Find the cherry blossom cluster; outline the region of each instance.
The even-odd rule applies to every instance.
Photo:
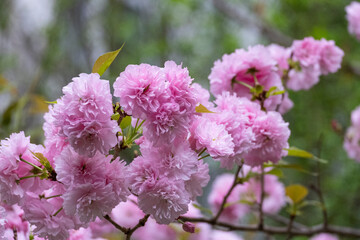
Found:
[[[293,105],[287,94],[280,95],[275,93],[281,92],[287,88],[295,91],[302,90],[307,90],[317,83],[318,83],[320,75],[325,75],[336,72],[341,66],[342,58],[344,54],[342,50],[335,45],[334,41],[324,39],[316,40],[310,36],[302,40],[295,40],[291,47],[287,48],[274,44],[267,46],[257,45],[246,50],[238,49],[233,53],[224,55],[221,60],[216,61],[209,76],[210,82],[210,91],[216,96],[220,95],[222,92],[227,91],[238,94],[239,96],[260,101],[265,97],[261,93],[268,93],[264,106],[267,110],[277,110],[281,113],[286,113]],[[259,90],[259,94],[253,94],[258,92]]]
[[[360,3],[358,2],[353,1],[345,8],[347,15],[346,13],[346,17],[348,22],[348,30],[350,34],[355,35],[356,38],[360,40],[360,13],[359,15],[360,9]]]
[[[239,221],[256,206],[260,204],[262,186],[266,196],[262,204],[262,210],[266,213],[277,213],[286,203],[284,186],[274,175],[264,174],[264,187],[260,180],[264,163],[276,164],[287,154],[288,142],[290,135],[289,125],[281,115],[293,106],[286,89],[300,90],[309,88],[317,82],[320,75],[335,72],[340,68],[343,52],[331,41],[306,38],[300,41],[294,41],[293,46],[287,49],[276,45],[250,47],[246,50],[239,49],[215,62],[210,74],[210,89],[216,100],[210,101],[210,92],[194,82],[187,69],[169,60],[161,67],[145,64],[127,66],[113,84],[114,94],[120,102],[113,104],[109,81],[101,79],[98,73],[81,74],[62,89],[63,95],[49,106],[49,110],[44,116],[44,146],[32,144],[24,132],[14,133],[0,142],[0,232],[10,236],[16,233],[28,237],[33,234],[36,239],[62,240],[71,239],[101,239],[102,235],[112,233],[116,228],[104,222],[110,217],[120,225],[131,228],[142,218],[151,216],[145,226],[134,233],[134,239],[175,239],[184,234],[196,232],[187,239],[241,239],[237,235],[213,230],[206,224],[182,223],[182,228],[165,226],[181,220],[181,216],[200,216],[193,204],[210,180],[208,161],[209,156],[227,170],[244,167],[238,177],[245,180],[235,187],[228,200],[229,206],[225,207],[220,219],[229,222]],[[233,181],[230,174],[224,174],[215,180],[208,202],[213,212],[220,211],[222,201],[229,190]],[[139,145],[134,158],[126,161],[120,158],[121,151],[127,148],[133,150],[132,145]]]

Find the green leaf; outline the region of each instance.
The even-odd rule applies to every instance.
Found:
[[[280,95],[285,93],[285,90],[280,90],[282,91],[277,91],[270,94],[271,96]]]
[[[284,174],[283,173],[280,169],[274,168],[273,169],[265,173],[267,174],[274,175],[280,178],[284,177]]]
[[[307,170],[302,167],[301,165],[297,164],[279,164],[265,163],[264,166],[265,167],[283,168],[287,168],[296,170],[313,176],[317,176],[317,173],[314,173]]]
[[[302,185],[298,184],[294,184],[294,185],[287,186],[285,190],[287,196],[291,199],[294,204],[296,204],[302,201],[308,194],[308,189]]]
[[[206,107],[201,104],[198,105],[200,106],[196,106],[195,111],[199,113],[216,113],[214,112],[213,112],[207,109]]]
[[[113,120],[117,120],[115,121],[119,120],[120,116],[121,115],[117,112],[115,113],[111,116],[112,121]]]
[[[292,156],[306,158],[313,158],[314,156],[314,155],[304,150],[300,149],[296,147],[291,147],[287,149],[283,149],[288,151],[288,156]]]
[[[123,44],[118,50],[106,53],[99,57],[96,61],[93,67],[92,72],[93,73],[97,73],[101,76],[107,69],[115,59],[123,47],[125,45]]]
[[[31,103],[29,111],[31,114],[44,113],[48,111],[48,105],[42,96],[35,94],[34,94],[30,96],[30,101]]]
[[[37,152],[37,153],[31,151],[31,152],[36,159],[38,161],[43,165],[48,172],[52,172],[53,170],[53,169],[50,163],[46,157],[41,153]]]
[[[120,124],[120,128],[123,129],[124,129],[131,125],[131,116],[127,116],[123,118]]]
[[[288,156],[298,157],[310,159],[317,161],[321,163],[327,163],[327,160],[322,159],[317,157],[310,153],[304,150],[300,149],[296,147],[291,147],[287,149],[283,149],[288,151]]]
[[[57,104],[57,101],[45,101],[46,104]]]

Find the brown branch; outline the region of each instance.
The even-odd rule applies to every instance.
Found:
[[[227,200],[235,187],[239,182],[238,181],[238,176],[241,169],[243,165],[243,163],[240,164],[242,165],[239,165],[236,172],[234,176],[234,180],[232,185],[230,189],[228,191],[223,200],[219,210],[216,215],[216,216],[212,218],[212,222],[215,223],[216,223],[218,219],[223,211],[225,207]]]
[[[132,228],[126,228],[117,224],[114,220],[113,221],[109,215],[105,215],[104,218],[108,221],[116,228],[122,232],[126,235],[126,240],[130,240],[132,234],[139,228],[145,226],[146,223],[150,215],[148,214],[143,217],[143,218],[139,220],[138,224],[136,225]]]
[[[295,214],[291,214],[290,217],[288,226],[287,230],[288,234],[287,240],[290,240],[292,236],[292,235],[291,231],[293,226],[294,220],[296,216]]]
[[[220,227],[224,228],[225,230],[240,231],[258,232],[258,231],[269,234],[276,234],[287,235],[289,234],[288,227],[280,227],[263,225],[263,229],[259,229],[259,225],[233,225],[228,223],[220,222],[216,222],[214,223],[212,219],[200,218],[191,218],[182,216],[178,218],[183,221],[196,222],[207,223],[213,226]],[[339,226],[334,226],[330,225],[325,229],[323,225],[324,224],[320,224],[315,226],[306,226],[301,229],[291,229],[290,234],[293,236],[311,236],[315,234],[324,233],[329,233],[360,239],[360,230],[352,228]]]
[[[18,239],[17,235],[18,237],[17,233],[17,230],[15,229],[13,229],[14,240],[17,240]]]
[[[266,216],[271,219],[279,223],[281,223],[288,226],[289,224],[289,218],[284,217],[280,215],[272,214],[267,214],[266,212]],[[293,227],[297,229],[301,229],[308,227],[300,223],[293,221],[292,226]]]
[[[281,45],[288,46],[292,43],[292,39],[281,32],[277,29],[269,25],[265,22],[259,19],[259,17],[254,17],[253,16],[254,20],[250,19],[251,18],[245,16],[238,11],[236,10],[236,6],[232,6],[225,1],[223,0],[213,0],[213,3],[216,8],[226,16],[242,25],[253,26],[259,29],[262,33],[265,36],[272,42],[273,42],[277,43]]]

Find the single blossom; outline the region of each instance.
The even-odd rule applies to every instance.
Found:
[[[269,111],[269,112],[263,114],[255,119],[253,124],[252,129],[255,135],[255,142],[254,146],[250,151],[245,154],[244,159],[246,165],[253,166],[258,166],[265,162],[270,161],[276,163],[280,160],[282,156],[288,155],[284,149],[289,147],[288,140],[290,136],[290,131],[288,127],[288,123],[285,122],[282,117],[278,112]]]
[[[346,16],[348,23],[348,30],[350,34],[355,35],[356,38],[360,40],[360,14],[359,16],[360,8],[360,3],[355,1],[353,1],[345,8],[346,12]]]
[[[325,233],[322,233],[318,234],[310,238],[310,240],[338,240],[339,238],[335,235]]]
[[[64,145],[69,144],[80,154],[90,156],[94,156],[97,151],[103,154],[107,154],[112,147],[116,145],[117,140],[116,134],[120,129],[116,121],[110,119],[113,113],[112,99],[109,82],[105,80],[101,80],[99,75],[95,73],[89,74],[83,73],[71,80],[74,80],[62,89],[64,94],[57,102],[52,109],[50,106],[49,114],[45,115],[45,123],[43,128],[45,132],[47,147],[53,148],[64,147]]]

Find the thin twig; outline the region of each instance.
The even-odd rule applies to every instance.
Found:
[[[219,210],[214,218],[212,218],[212,222],[216,223],[218,219],[223,211],[225,207],[226,202],[235,187],[238,183],[238,176],[241,169],[243,165],[243,163],[240,164],[242,165],[239,165],[236,172],[234,176],[234,180],[232,185],[230,189],[228,191],[223,200]]]
[[[109,215],[105,215],[104,218],[105,219],[111,223],[114,227],[126,234],[127,233],[129,229],[121,226],[114,221],[113,221]]]
[[[17,235],[17,231],[18,230],[14,229],[13,228],[14,240],[17,240],[18,239]]]
[[[150,215],[148,214],[143,217],[145,218],[140,219],[137,225],[130,229],[130,230],[127,234],[126,240],[130,240],[131,235],[139,228],[145,226],[146,223]]]
[[[295,214],[291,214],[290,217],[288,226],[287,231],[288,231],[288,235],[287,240],[290,240],[292,238],[292,234],[291,232],[293,225],[294,220],[296,216]]]
[[[108,221],[116,228],[122,232],[126,235],[126,240],[130,240],[131,239],[131,235],[139,228],[145,226],[146,223],[150,215],[148,214],[143,217],[143,218],[139,220],[138,224],[136,225],[132,228],[126,228],[122,226],[121,226],[114,221],[113,221],[109,215],[105,215],[104,218]]]
[[[279,223],[281,223],[287,226],[289,225],[289,218],[281,216],[282,215],[271,214],[265,213],[267,217]],[[293,228],[300,229],[300,230],[308,227],[300,223],[293,221],[292,226]]]
[[[213,219],[199,218],[191,218],[182,216],[178,218],[182,220],[182,221],[207,223],[213,226],[220,227],[224,228],[225,230],[234,231],[243,231],[258,232],[262,232],[270,234],[274,234],[287,235],[289,234],[288,227],[283,227],[269,226],[265,225],[260,230],[258,225],[235,225],[218,221],[214,222]],[[322,233],[329,233],[336,234],[340,236],[344,236],[359,239],[360,237],[360,229],[350,228],[351,227],[334,226],[330,225],[325,229],[323,225],[324,224],[320,224],[315,226],[307,226],[301,229],[291,229],[290,233],[293,236],[311,236],[315,234]]]

